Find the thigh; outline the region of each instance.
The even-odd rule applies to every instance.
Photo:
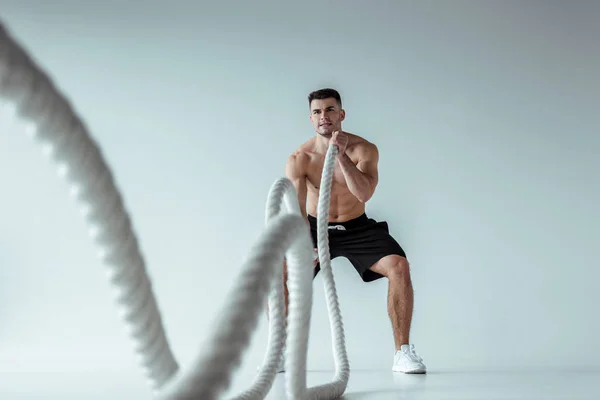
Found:
[[[330,230],[328,232],[328,244],[329,248],[330,260],[332,260],[338,257],[342,256],[340,249],[342,249],[340,239],[338,235],[332,235]],[[314,247],[318,253],[318,248],[317,231],[312,229],[311,230],[311,234]],[[320,262],[318,262],[314,268],[314,272],[313,279],[319,273],[320,269]]]
[[[386,222],[378,222],[367,229],[363,229],[356,232],[350,232],[340,245],[340,253],[350,261],[363,280],[363,281],[368,282],[382,278],[383,275],[375,271],[371,270],[372,266],[377,264],[381,260],[389,256],[394,255],[406,258],[406,253],[397,241],[391,236]]]

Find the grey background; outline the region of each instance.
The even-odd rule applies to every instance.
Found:
[[[265,201],[271,183],[283,174],[286,157],[312,134],[305,95],[317,88],[330,85],[341,90],[348,116],[344,128],[378,143],[381,155],[379,188],[366,210],[371,217],[388,221],[392,232],[409,254],[415,288],[415,310],[412,339],[431,370],[450,370],[597,367],[600,336],[597,307],[600,184],[598,178],[600,86],[599,3],[590,1],[438,1],[225,2],[147,2],[143,5],[121,2],[44,2],[0,0],[1,19],[71,99],[97,138],[122,190],[142,246],[174,351],[184,366],[196,355],[239,272],[242,259],[263,227]],[[56,385],[78,376],[102,374],[129,376],[143,388],[131,347],[114,307],[104,272],[67,188],[23,132],[23,124],[4,115],[0,120],[0,183],[0,370],[13,382],[34,376]],[[335,260],[334,267],[352,369],[390,369],[394,344],[386,309],[387,281],[363,285],[346,260]],[[311,369],[333,369],[330,333],[321,279],[316,279],[308,362]],[[262,318],[241,370],[252,373],[265,352],[267,324]]]

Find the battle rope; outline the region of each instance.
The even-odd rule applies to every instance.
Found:
[[[282,177],[273,184],[268,196],[265,228],[253,245],[241,269],[241,274],[227,299],[207,346],[187,371],[181,372],[166,337],[162,320],[132,224],[110,170],[82,120],[51,80],[0,24],[0,97],[15,105],[17,116],[33,124],[33,137],[44,146],[47,155],[58,165],[62,176],[72,187],[71,193],[80,206],[91,235],[99,250],[99,257],[108,270],[109,282],[115,290],[115,299],[132,340],[142,368],[157,398],[167,400],[199,399],[206,400],[216,399],[229,385],[233,369],[237,366],[255,328],[267,294],[271,312],[268,347],[263,367],[250,388],[238,395],[235,399],[263,399],[271,388],[276,373],[275,369],[286,343],[286,390],[288,399],[336,399],[344,393],[350,376],[342,322],[330,262],[327,231],[331,183],[337,148],[331,145],[326,156],[318,208],[318,240],[319,258],[323,274],[332,331],[336,375],[331,383],[310,388],[306,387],[306,357],[312,301],[312,283],[313,247],[305,220],[300,213],[296,192],[288,179]],[[287,328],[285,324],[282,281],[282,260],[287,260],[289,300]],[[282,211],[282,202],[286,205],[287,212]]]

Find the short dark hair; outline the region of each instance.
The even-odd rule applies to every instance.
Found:
[[[325,88],[317,90],[312,92],[308,95],[308,99],[309,107],[313,100],[323,100],[329,98],[333,98],[337,101],[340,108],[342,107],[342,102],[341,97],[338,91],[334,89],[330,88]]]

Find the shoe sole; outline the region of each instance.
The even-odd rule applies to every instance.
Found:
[[[415,370],[411,370],[407,371],[393,369],[393,372],[408,374],[426,374],[426,370],[419,369]]]

